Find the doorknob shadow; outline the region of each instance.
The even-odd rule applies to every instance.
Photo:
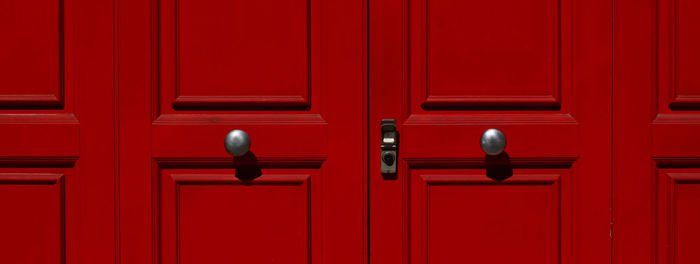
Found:
[[[249,152],[244,155],[239,157],[234,157],[233,161],[235,168],[235,177],[242,181],[251,181],[261,176],[262,175],[261,168],[256,156],[251,152]]]
[[[506,152],[494,156],[488,155],[485,156],[486,166],[486,175],[490,178],[497,181],[501,181],[505,180],[509,178],[513,175],[513,168],[511,164],[510,159]]]

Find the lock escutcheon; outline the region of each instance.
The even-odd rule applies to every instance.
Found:
[[[381,160],[381,173],[386,174],[392,174],[396,173],[397,169],[396,158],[397,160],[398,131],[397,133],[396,128],[396,121],[393,119],[383,119],[381,122],[381,133],[382,137],[381,142],[381,150],[380,154]]]

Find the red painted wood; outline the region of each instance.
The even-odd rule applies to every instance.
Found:
[[[263,142],[263,144],[254,144],[255,154],[261,157],[313,157],[326,158],[327,148],[322,144],[309,144],[309,142],[319,142],[327,141],[327,121],[320,115],[293,115],[289,116],[271,115],[242,115],[229,115],[230,119],[225,116],[221,117],[212,115],[208,117],[196,116],[160,118],[153,123],[153,133],[167,134],[167,137],[154,137],[152,141],[154,156],[161,157],[205,156],[226,158],[231,157],[221,145],[221,139],[213,136],[207,137],[193,137],[192,135],[200,134],[217,135],[226,135],[231,129],[231,124],[239,124],[236,129],[242,129],[248,133],[254,143]],[[280,133],[296,135],[296,139],[292,140],[277,133],[269,133],[271,125]],[[184,142],[199,147],[185,148],[171,142]],[[218,124],[211,124],[211,119],[216,119]]]
[[[80,150],[80,121],[72,114],[42,114],[32,115],[12,114],[8,110],[5,114],[0,114],[0,129],[4,134],[11,135],[7,137],[0,137],[0,143],[3,147],[0,150],[0,156],[9,157],[23,157],[40,156],[53,157],[58,156],[75,158],[79,156]],[[47,135],[46,131],[51,131],[51,135]]]
[[[115,138],[114,55],[113,2],[77,0],[53,1],[10,1],[0,2],[0,34],[4,40],[0,44],[0,213],[0,263],[117,263],[115,195]]]
[[[161,40],[160,47],[162,52],[173,52],[175,56],[166,56],[162,57],[163,68],[172,67],[173,71],[160,71],[163,79],[176,78],[175,100],[181,106],[198,106],[181,103],[197,101],[203,105],[218,105],[222,107],[241,107],[241,103],[248,102],[249,106],[274,105],[283,105],[295,102],[304,105],[308,103],[312,74],[308,71],[316,68],[310,67],[319,54],[315,54],[309,44],[318,32],[320,24],[313,8],[320,3],[313,0],[304,1],[277,1],[271,2],[249,1],[161,1],[161,8],[167,9],[176,8],[175,12],[161,12]]]
[[[698,169],[660,169],[657,176],[657,238],[658,252],[657,259],[658,263],[696,263],[700,258],[700,254],[694,250],[697,246],[697,237],[700,233],[697,224],[700,219],[700,214],[697,209],[700,205],[700,176]]]
[[[479,117],[471,119],[469,115],[464,118],[432,114],[428,115],[412,115],[407,121],[401,135],[406,143],[401,145],[401,153],[406,158],[453,158],[480,157],[484,154],[480,147],[479,139],[482,133],[494,125],[494,118]],[[537,157],[576,157],[580,145],[576,142],[580,137],[576,120],[572,116],[544,115],[531,116],[529,120],[523,117],[501,115],[498,129],[507,134],[508,154],[514,157],[526,156]],[[436,136],[430,140],[418,140],[424,135],[460,135],[458,136]],[[532,126],[541,127],[541,133],[532,133]],[[542,147],[543,141],[552,146],[547,148]],[[459,150],[451,151],[445,151],[445,149],[451,149],[458,146]],[[436,122],[445,125],[436,126]]]
[[[0,241],[3,261],[19,263],[62,263],[65,258],[65,236],[64,232],[65,214],[65,188],[62,174],[9,172],[0,173],[0,202],[0,209],[5,217],[0,219],[0,225],[3,230],[3,237]]]
[[[320,197],[320,193],[311,191],[320,187],[319,183],[312,180],[318,176],[318,171],[298,169],[289,170],[272,169],[263,171],[264,175],[250,182],[245,182],[230,176],[230,170],[207,171],[208,174],[196,174],[202,170],[163,170],[161,177],[162,197],[161,216],[164,221],[161,227],[161,241],[169,241],[173,243],[163,244],[162,262],[172,263],[178,260],[184,263],[193,262],[208,263],[253,260],[262,263],[309,263],[310,258],[308,254],[313,248],[312,240],[321,229],[316,225],[309,225],[309,221],[320,217],[320,208],[316,202]]]
[[[0,217],[0,263],[217,263],[221,262],[286,263],[513,263],[698,263],[700,180],[700,115],[698,35],[700,4],[690,0],[458,1],[438,0],[308,1],[109,1],[65,0],[57,1],[3,1],[0,5],[0,35],[11,41],[0,42]],[[378,174],[379,120],[396,118],[400,132],[399,173],[389,178]],[[245,129],[253,141],[250,156],[232,159],[222,147],[223,136],[231,129]],[[500,128],[509,138],[505,156],[487,158],[479,148],[479,137],[486,128]]]
[[[559,240],[571,239],[571,193],[572,187],[565,169],[557,170],[517,170],[512,177],[498,184],[478,170],[465,170],[423,169],[411,171],[410,194],[409,203],[417,205],[410,212],[409,244],[412,250],[410,255],[411,259],[427,259],[427,263],[459,263],[486,260],[493,263],[525,262],[530,263],[559,263],[560,254],[569,250],[561,248]],[[502,254],[503,248],[508,248],[509,254]]]
[[[432,108],[457,107],[479,107],[504,106],[521,107],[525,105],[543,107],[559,105],[561,71],[566,70],[569,63],[564,49],[560,54],[560,40],[570,37],[559,31],[560,18],[566,19],[567,1],[546,0],[542,1],[508,1],[495,8],[491,3],[476,1],[408,1],[410,7],[419,8],[408,16],[410,28],[409,44],[416,48],[409,51],[411,64],[419,68],[410,69],[420,71],[411,74],[411,84],[421,88],[411,92],[425,91],[421,99],[422,105]],[[485,21],[493,21],[486,26],[475,27]],[[455,13],[458,9],[461,16],[447,15]]]
[[[695,249],[698,245],[697,234],[699,186],[698,170],[700,157],[698,134],[700,116],[697,112],[700,106],[697,96],[700,92],[697,75],[700,66],[697,62],[698,54],[698,37],[693,29],[700,26],[698,2],[685,0],[633,1],[614,1],[615,18],[614,39],[614,98],[613,161],[614,167],[613,198],[613,263],[698,263],[700,256]]]
[[[65,80],[64,68],[65,42],[64,12],[65,6],[63,1],[55,1],[49,0],[29,2],[16,0],[9,0],[0,2],[0,36],[10,41],[3,41],[0,45],[2,65],[0,69],[0,78],[3,82],[0,91],[0,107],[26,108],[37,107],[61,107],[63,103]]]
[[[362,263],[367,261],[366,124],[366,8],[362,1],[289,0],[263,1],[150,1],[120,0],[118,8],[119,129],[119,250],[121,263]],[[233,159],[223,148],[225,134],[234,129],[243,129],[249,134],[252,144],[248,156]]]
[[[370,263],[448,263],[463,262],[486,263],[608,263],[611,257],[610,221],[611,217],[611,58],[611,1],[511,1],[507,2],[422,0],[415,1],[379,0],[369,2],[369,78],[370,91],[369,146],[380,146],[380,119],[397,119],[399,135],[398,175],[380,175],[379,150],[370,148],[369,166],[370,220]],[[497,158],[485,157],[479,146],[480,135],[489,127],[504,131],[508,141],[505,154]]]

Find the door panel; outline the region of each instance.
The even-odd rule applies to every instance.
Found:
[[[694,249],[699,245],[697,225],[698,219],[698,174],[700,151],[697,136],[700,131],[699,99],[700,89],[697,75],[699,71],[697,45],[699,40],[695,29],[700,25],[700,5],[695,1],[680,1],[661,0],[657,1],[615,1],[616,24],[614,29],[616,42],[613,48],[615,56],[615,83],[613,149],[614,178],[613,187],[613,211],[614,263],[697,263],[700,257]]]
[[[43,1],[3,1],[0,6],[0,33],[4,38],[13,41],[3,41],[0,45],[0,50],[5,51],[0,55],[0,59],[3,63],[0,78],[3,82],[0,92],[0,106],[6,107],[11,106],[15,108],[48,107],[62,107],[64,99],[64,66],[64,6],[63,1],[53,0]]]
[[[64,233],[65,227],[65,191],[64,175],[60,173],[30,173],[15,169],[6,169],[0,175],[0,205],[0,210],[5,216],[0,221],[2,227],[3,239],[0,239],[0,245],[3,253],[2,258],[4,262],[13,263],[62,263],[65,258],[65,237]]]
[[[657,188],[657,203],[658,207],[657,216],[658,244],[659,252],[658,259],[660,263],[696,263],[700,260],[700,256],[695,249],[697,245],[697,238],[700,232],[697,226],[700,216],[697,209],[700,208],[700,175],[697,169],[660,169],[658,177]]]
[[[700,52],[697,48],[700,43],[700,38],[697,36],[695,28],[700,25],[700,20],[697,16],[700,11],[700,5],[697,1],[681,0],[676,1],[659,1],[659,28],[660,39],[665,39],[664,44],[660,43],[659,48],[664,49],[668,49],[668,53],[660,54],[660,67],[669,67],[669,71],[664,72],[661,74],[671,74],[674,76],[667,76],[669,82],[660,81],[669,85],[671,91],[670,106],[672,108],[682,107],[684,104],[696,110],[700,101],[700,78],[697,73],[700,69],[698,62],[700,59]],[[665,66],[664,63],[670,63]]]
[[[160,81],[165,109],[192,110],[210,107],[233,109],[279,107],[283,110],[298,108],[309,108],[311,91],[316,86],[311,79],[319,74],[310,72],[318,62],[311,61],[318,58],[319,46],[311,41],[318,41],[319,29],[318,11],[319,0],[294,1],[281,0],[272,2],[226,1],[161,1],[160,6],[160,36],[159,49],[161,53],[160,70]]]
[[[0,213],[0,263],[115,263],[115,201],[114,120],[113,15],[112,2],[75,0],[65,1],[9,1],[0,2],[0,33],[3,37],[0,47]]]
[[[370,263],[452,263],[456,260],[490,263],[604,263],[610,259],[610,225],[611,37],[611,1],[514,1],[498,4],[480,1],[413,0],[370,0],[370,120]],[[380,123],[381,119],[396,119],[399,135],[398,174],[380,174]],[[497,156],[488,156],[480,149],[480,136],[489,128],[499,129],[505,134],[507,141],[505,152]],[[537,230],[536,234],[523,233]]]
[[[362,1],[288,0],[266,1],[146,1],[126,0],[119,3],[120,64],[119,107],[120,137],[130,139],[120,142],[120,218],[122,233],[120,239],[122,261],[126,263],[210,263],[231,262],[269,263],[362,263],[366,252],[365,133],[366,116],[365,51],[365,8]],[[233,158],[224,147],[224,138],[233,129],[245,130],[250,138],[251,145],[248,154]]]
[[[163,262],[169,263],[186,262],[211,263],[233,261],[244,259],[255,259],[257,263],[308,263],[311,257],[308,253],[312,252],[312,238],[308,234],[315,234],[319,231],[310,220],[318,218],[319,210],[318,196],[319,178],[317,170],[289,169],[266,169],[263,175],[253,181],[246,181],[230,176],[230,170],[204,170],[168,169],[161,171],[160,189],[161,195],[158,202],[162,218],[160,224],[162,228],[161,237]],[[267,254],[271,247],[275,249],[275,254]]]
[[[570,220],[571,210],[570,203],[571,189],[566,169],[551,170],[533,169],[518,169],[510,179],[502,184],[496,183],[481,170],[475,169],[420,169],[411,171],[409,221],[410,225],[411,259],[416,259],[420,263],[444,263],[467,262],[486,259],[495,263],[517,262],[526,259],[535,263],[558,263],[561,255],[569,256],[569,248],[559,246],[570,240]],[[503,248],[508,248],[510,254],[502,254]]]
[[[569,1],[565,0],[485,2],[481,1],[433,1],[409,1],[409,5],[416,10],[411,13],[409,28],[411,35],[411,61],[416,67],[411,79],[416,92],[423,91],[421,106],[430,109],[476,107],[521,107],[525,105],[536,105],[540,107],[556,107],[560,106],[561,64],[569,61],[570,49],[560,46],[571,43],[560,30],[570,24]]]

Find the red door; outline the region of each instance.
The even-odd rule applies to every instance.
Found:
[[[32,1],[0,0],[0,173],[0,263],[522,263],[699,263],[700,212],[700,129],[699,20],[700,4],[691,0],[528,0],[524,1],[378,0],[362,1],[86,0]],[[237,129],[249,135],[239,156],[223,146],[228,134]],[[481,137],[489,128],[501,132],[504,149]]]
[[[114,92],[112,14],[112,3],[105,1],[78,0],[56,1],[2,0],[0,4],[0,127],[0,263],[111,263],[116,258],[114,184],[115,167],[114,150]]]
[[[613,237],[614,263],[632,263],[683,264],[700,262],[700,225],[700,141],[698,137],[700,133],[700,63],[698,29],[700,25],[700,2],[684,0],[633,1],[615,1],[614,54],[614,141],[613,156],[614,171],[613,194]]]
[[[611,0],[518,1],[377,0],[369,2],[369,60],[370,110],[369,127],[370,263],[608,263],[611,257],[610,211],[611,169]],[[381,174],[380,140],[384,139],[379,127],[382,119],[396,119],[398,132],[397,174]],[[486,156],[480,147],[481,134],[491,127],[502,131],[506,139],[505,153]]]
[[[118,5],[118,83],[119,191],[119,250],[122,263],[362,263],[366,251],[365,136],[366,113],[365,56],[365,12],[361,1],[290,0],[260,1],[181,0],[177,1],[123,0]],[[245,131],[250,138],[250,149],[244,156],[232,157],[223,146],[227,134],[234,129]]]

